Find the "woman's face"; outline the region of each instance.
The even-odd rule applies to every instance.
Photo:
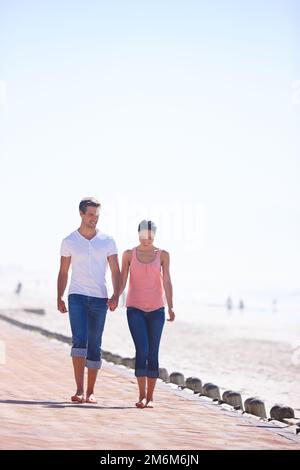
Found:
[[[155,235],[153,231],[149,230],[141,230],[143,231],[139,232],[139,238],[141,245],[145,246],[149,246],[153,245]]]

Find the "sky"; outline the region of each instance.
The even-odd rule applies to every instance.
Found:
[[[154,219],[158,226],[156,244],[170,252],[172,274],[177,291],[191,286],[199,290],[209,286],[298,288],[300,271],[300,189],[299,184],[300,154],[299,135],[300,113],[300,62],[299,53],[300,7],[298,1],[163,0],[33,1],[0,0],[0,193],[2,204],[0,258],[0,270],[3,274],[13,266],[28,270],[58,270],[60,241],[79,226],[78,204],[82,197],[93,195],[102,202],[99,228],[115,237],[120,252],[138,244],[137,225],[144,218]]]

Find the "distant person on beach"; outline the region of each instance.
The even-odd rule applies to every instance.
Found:
[[[71,398],[71,402],[84,403],[97,403],[94,393],[94,388],[98,371],[101,367],[101,345],[107,310],[115,310],[118,304],[120,280],[120,272],[116,245],[114,239],[96,229],[99,217],[100,203],[94,198],[90,197],[82,199],[79,205],[79,211],[81,219],[81,226],[63,240],[61,246],[61,260],[57,286],[57,308],[62,313],[67,313],[67,309],[63,297],[67,285],[69,268],[72,263],[72,275],[68,295],[69,316],[72,333],[72,347],[71,352],[77,389],[75,394]],[[105,277],[107,268],[108,263],[112,274],[113,294],[109,300],[108,296]],[[85,365],[88,370],[86,397],[84,393],[84,375]]]
[[[245,306],[243,301],[242,298],[239,302],[239,309],[244,309]]]
[[[139,398],[135,405],[139,408],[153,407],[153,395],[157,379],[159,375],[159,364],[158,360],[160,341],[165,319],[164,294],[167,300],[169,321],[173,321],[175,317],[172,298],[173,297],[169,266],[170,262],[169,252],[158,248],[153,245],[156,232],[156,226],[152,221],[144,220],[138,225],[139,245],[124,252],[122,262],[120,294],[125,290],[129,272],[130,274],[129,288],[126,301],[128,325],[136,348],[135,369],[139,391]]]
[[[21,292],[22,288],[22,283],[20,282],[19,281],[16,287],[15,292],[18,296]]]
[[[228,297],[226,301],[226,306],[228,310],[232,309],[233,305],[231,297]]]

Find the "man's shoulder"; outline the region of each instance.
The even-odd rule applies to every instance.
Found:
[[[115,242],[114,238],[110,235],[106,233],[102,232],[99,231],[97,234],[97,238],[101,239],[99,240],[110,242],[110,241]]]
[[[78,238],[77,235],[77,230],[74,231],[70,233],[70,234],[63,238],[63,240],[70,241],[76,240]]]

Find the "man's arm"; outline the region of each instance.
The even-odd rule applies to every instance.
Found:
[[[111,276],[113,288],[113,294],[112,296],[108,301],[109,310],[114,311],[118,305],[119,296],[120,284],[120,270],[119,266],[118,255],[116,254],[107,257],[111,272]]]
[[[163,280],[163,284],[167,300],[168,307],[169,321],[173,321],[175,318],[175,314],[173,310],[173,290],[170,273],[170,257],[168,252],[164,250],[162,252],[161,258],[162,262]]]
[[[67,285],[68,279],[68,273],[71,262],[71,257],[67,257],[61,256],[60,267],[60,268],[57,281],[57,309],[62,313],[66,313],[67,311],[67,307],[66,309],[65,303],[62,299],[63,296]]]

